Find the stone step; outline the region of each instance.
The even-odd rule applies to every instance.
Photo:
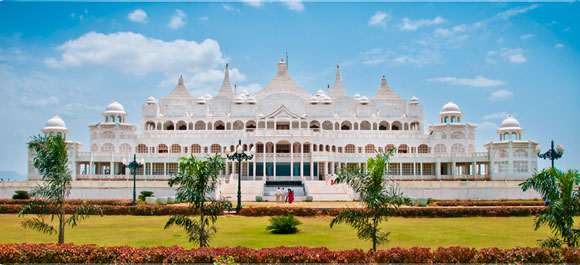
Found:
[[[275,202],[276,201],[276,197],[274,196],[263,196],[263,201],[271,202]],[[294,201],[304,201],[306,200],[306,196],[295,196]]]

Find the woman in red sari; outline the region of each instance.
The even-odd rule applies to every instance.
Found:
[[[290,205],[294,200],[294,192],[290,189],[289,188],[288,197],[288,201]]]

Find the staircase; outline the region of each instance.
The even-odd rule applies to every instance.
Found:
[[[295,201],[305,201],[307,195],[303,185],[301,181],[267,181],[264,186],[263,195],[263,201],[276,202],[276,190],[279,188],[284,188],[284,191],[291,189],[294,193],[294,197]]]

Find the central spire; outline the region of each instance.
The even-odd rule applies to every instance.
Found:
[[[335,81],[334,83],[332,93],[331,91],[330,96],[334,98],[339,97],[346,97],[348,96],[344,88],[341,78],[339,69],[339,65],[337,63],[336,70],[336,74]]]
[[[373,95],[372,99],[378,99],[393,98],[402,99],[388,86],[386,77],[383,75],[381,80],[381,84],[374,96]]]
[[[218,93],[218,96],[220,96],[232,98],[234,97],[234,95],[230,81],[229,76],[229,66],[230,65],[226,64],[225,71],[224,79],[221,87]]]
[[[287,65],[284,61],[284,59],[280,59],[282,60],[278,63],[278,74],[287,74]]]

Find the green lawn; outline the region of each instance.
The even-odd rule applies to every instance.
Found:
[[[382,226],[391,232],[390,241],[384,248],[422,246],[434,248],[441,246],[460,246],[481,248],[488,247],[510,248],[516,246],[537,247],[537,240],[546,238],[549,233],[545,228],[535,232],[532,227],[533,217],[508,217],[486,218],[475,217],[471,218],[391,218]],[[276,235],[268,233],[265,229],[268,223],[268,217],[247,217],[227,216],[219,218],[217,235],[211,243],[211,246],[243,246],[255,248],[302,245],[312,247],[326,246],[331,249],[350,249],[355,248],[370,249],[370,243],[358,239],[355,232],[347,225],[340,225],[332,229],[329,228],[330,217],[319,217],[299,218],[304,224],[300,226],[300,232],[293,235]],[[73,229],[67,228],[66,241],[76,244],[95,244],[103,246],[117,246],[121,245],[140,246],[168,246],[177,244],[189,248],[193,246],[188,241],[180,228],[162,229],[169,216],[105,216],[103,217],[92,217]],[[56,236],[48,236],[32,230],[24,229],[20,226],[21,219],[17,215],[3,214],[0,217],[0,243],[25,243],[56,242]]]

